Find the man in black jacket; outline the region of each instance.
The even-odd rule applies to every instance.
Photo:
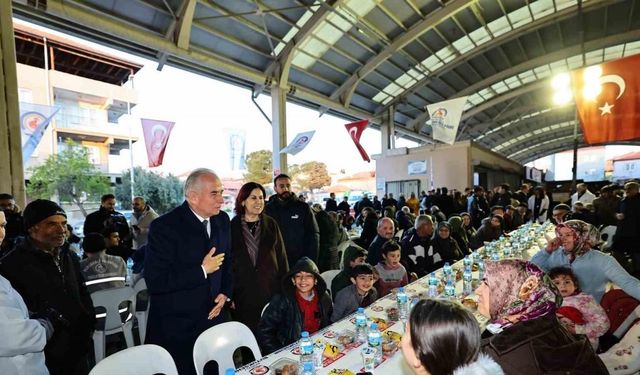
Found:
[[[280,174],[274,178],[274,188],[276,195],[272,196],[266,206],[265,213],[275,219],[278,224],[281,231],[287,254],[288,264],[295,264],[302,257],[307,256],[315,262],[318,262],[319,242],[319,228],[310,207],[306,203],[299,201],[291,191],[291,180],[289,176],[284,174]]]
[[[54,324],[54,333],[45,348],[46,365],[52,375],[60,374],[65,375],[86,374],[88,370],[87,355],[90,347],[95,321],[93,304],[85,286],[77,257],[62,246],[65,242],[66,226],[66,214],[56,203],[46,200],[35,200],[26,207],[23,214],[24,222],[28,235],[2,262],[0,271],[10,282],[23,298],[29,310],[43,316],[53,309],[59,313]],[[6,337],[2,340],[11,340]]]
[[[103,233],[105,229],[114,227],[116,228],[122,242],[122,246],[127,249],[131,249],[132,245],[132,239],[130,235],[130,230],[126,219],[122,213],[115,211],[116,199],[113,194],[106,194],[101,197],[101,205],[99,209],[86,217],[83,229],[84,236],[90,233]]]
[[[325,211],[330,212],[339,210],[338,209],[337,203],[335,197],[335,193],[332,192],[326,202]]]
[[[15,244],[17,239],[25,235],[22,215],[18,207],[15,203],[15,199],[11,194],[1,193],[0,196],[0,210],[4,211],[6,222],[6,228],[5,226],[6,233],[4,241],[0,244],[1,248],[0,253],[10,250]]]

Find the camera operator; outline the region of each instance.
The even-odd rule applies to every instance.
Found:
[[[38,312],[33,317],[49,319],[55,329],[44,349],[47,368],[52,375],[62,374],[67,375],[84,374],[88,373],[87,355],[91,345],[91,338],[95,323],[95,315],[93,305],[82,278],[77,257],[64,247],[66,228],[66,214],[56,203],[46,200],[34,200],[24,209],[23,216],[27,237],[6,256],[0,265],[0,272],[21,295],[29,311]],[[11,341],[14,337],[4,335],[0,341]],[[25,374],[31,372],[20,371]]]
[[[113,194],[106,194],[101,197],[101,205],[99,209],[86,217],[83,229],[83,232],[85,236],[90,233],[104,233],[105,229],[110,228],[114,228],[117,230],[123,249],[127,249],[127,258],[132,247],[132,236],[130,232],[129,225],[125,217],[122,213],[115,211],[116,199]]]

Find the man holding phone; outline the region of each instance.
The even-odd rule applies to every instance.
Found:
[[[232,287],[232,267],[230,243],[230,221],[228,215],[220,209],[224,203],[222,182],[212,170],[203,168],[192,171],[185,183],[185,203],[153,221],[150,228],[146,250],[144,268],[145,277],[150,295],[150,308],[146,340],[146,344],[157,344],[168,350],[174,358],[180,374],[195,374],[192,353],[194,343],[201,332],[225,320],[222,309],[231,296]]]

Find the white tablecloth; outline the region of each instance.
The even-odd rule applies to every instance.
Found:
[[[238,369],[235,374],[254,374],[257,367],[266,366],[270,370],[269,374],[275,374],[275,367],[279,368],[284,360],[293,363],[298,363],[299,357],[296,353],[298,345],[297,341],[290,345]],[[362,369],[363,365],[361,350],[366,343],[345,352],[342,357],[320,369],[316,370],[317,375],[327,374],[333,369],[348,369],[356,375]],[[326,343],[335,343],[341,332],[347,331],[355,332],[355,313],[315,333],[311,337],[314,342],[319,339]],[[408,367],[398,345],[398,350],[389,358],[385,359],[375,370],[373,374],[413,374],[412,370]],[[369,306],[365,311],[368,318],[379,318],[387,320],[385,309],[389,307],[396,307],[397,305],[391,293]],[[428,275],[404,287],[410,300],[413,296],[417,296],[421,293],[427,293]],[[404,331],[403,322],[396,322],[385,331],[393,331],[403,335]],[[535,243],[530,249],[523,254],[524,258],[528,259],[540,249]],[[483,329],[487,322],[486,318],[474,310],[474,315]],[[461,298],[463,283],[460,279],[456,284],[456,295]],[[453,270],[462,270],[464,261],[460,260],[453,265]],[[443,276],[442,269],[433,271],[440,280]],[[478,273],[474,271],[473,276],[474,280],[478,280]]]

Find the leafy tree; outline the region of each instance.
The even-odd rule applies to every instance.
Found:
[[[110,187],[109,179],[103,174],[90,162],[88,149],[69,140],[59,154],[49,156],[43,165],[28,168],[32,174],[27,187],[27,193],[32,198],[50,199],[57,194],[59,201],[71,202],[77,205],[84,216],[88,215],[83,204],[88,201],[99,201],[101,196],[109,191]]]
[[[246,164],[247,172],[244,176],[245,181],[253,181],[264,185],[270,183],[272,180],[272,152],[268,150],[260,150],[248,154],[246,157]]]
[[[331,184],[331,178],[324,163],[315,161],[311,161],[303,164],[296,168],[292,166],[291,170],[295,173],[295,179],[303,190],[307,190],[320,189]]]
[[[157,212],[160,214],[166,213],[183,202],[184,198],[182,182],[176,177],[170,174],[167,177],[138,167],[134,167],[134,195],[143,197],[148,204]],[[122,184],[116,185],[116,197],[121,203],[123,208],[127,209],[131,209],[131,184],[130,175],[131,171],[128,170],[122,174]]]

